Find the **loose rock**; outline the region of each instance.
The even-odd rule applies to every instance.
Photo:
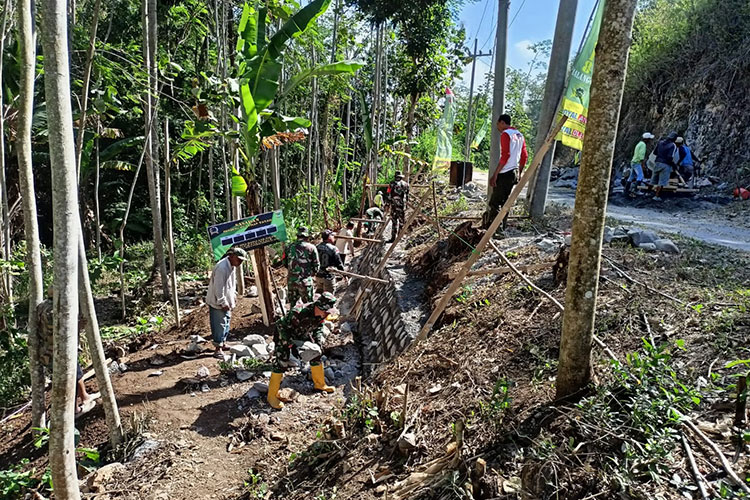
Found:
[[[92,473],[85,482],[89,492],[98,493],[102,493],[106,491],[106,485],[111,482],[113,478],[117,477],[123,473],[126,467],[120,462],[113,462],[102,467]]]
[[[246,357],[255,357],[254,352],[251,347],[243,344],[238,345],[230,347],[230,352],[239,358]]]
[[[309,362],[314,359],[322,355],[322,351],[320,346],[314,343],[310,342],[305,342],[299,350],[300,352],[301,360],[304,362]]]
[[[238,370],[235,374],[237,378],[240,382],[246,381],[253,377],[253,373],[252,372],[245,370]]]
[[[242,343],[247,346],[252,346],[257,344],[261,344],[265,345],[266,342],[263,336],[256,334],[252,334],[247,336],[243,339]]]
[[[251,297],[258,297],[259,295],[257,286],[254,285],[249,288],[248,296]]]
[[[411,432],[402,435],[397,441],[397,445],[400,451],[405,454],[417,447],[417,439],[415,434]]]
[[[659,237],[653,231],[635,230],[630,230],[628,233],[632,243],[634,246],[639,247],[645,243],[649,243],[653,244]]]
[[[201,366],[197,371],[197,377],[200,378],[206,378],[210,376],[210,372],[208,368],[205,366]]]
[[[253,384],[253,389],[257,390],[259,392],[264,394],[268,392],[268,384],[264,382],[255,382],[254,386]]]
[[[647,252],[653,252],[657,251],[657,246],[653,243],[643,243],[639,245],[636,247]]]

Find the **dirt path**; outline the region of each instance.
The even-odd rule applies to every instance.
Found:
[[[706,202],[694,202],[684,199],[666,199],[661,205],[644,199],[632,205],[626,201],[621,203],[616,199],[612,199],[607,208],[607,215],[625,224],[631,224],[661,232],[681,235],[692,238],[711,244],[719,245],[743,251],[750,252],[750,228],[743,226],[730,216],[725,215],[721,206]],[[575,202],[575,191],[567,188],[550,187],[549,196],[550,201],[572,208]],[[486,190],[488,173],[481,171],[473,171],[473,181]]]

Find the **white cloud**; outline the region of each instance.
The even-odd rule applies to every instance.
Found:
[[[533,42],[529,40],[522,40],[514,44],[514,48],[517,56],[519,58],[525,62],[529,62],[533,59],[535,54],[531,49]]]

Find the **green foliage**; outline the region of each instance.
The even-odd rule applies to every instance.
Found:
[[[115,341],[119,341],[144,335],[160,329],[163,323],[164,318],[160,316],[142,317],[138,316],[134,326],[121,325],[111,326],[106,326],[101,328],[101,335],[103,339]]]
[[[9,469],[4,470],[0,470],[0,493],[3,498],[24,498],[24,496],[32,491],[47,494],[52,491],[51,475],[48,470],[39,478],[35,478],[36,472],[34,469],[25,469],[29,462],[29,459],[24,459],[18,464],[13,466]]]
[[[250,494],[250,498],[256,498],[261,499],[266,498],[268,491],[268,484],[263,479],[262,475],[251,468],[248,471],[248,479],[244,483],[246,491]]]
[[[9,407],[19,403],[25,399],[30,383],[30,378],[28,366],[28,351],[25,332],[15,327],[15,316],[13,305],[6,302],[0,306],[0,323],[6,324],[6,332],[0,336],[0,407]]]
[[[504,414],[510,409],[512,400],[509,394],[511,382],[504,378],[500,378],[494,384],[491,397],[487,400],[479,400],[479,411],[481,417],[490,421],[497,426],[501,425]]]

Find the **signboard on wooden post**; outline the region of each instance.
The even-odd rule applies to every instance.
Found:
[[[282,210],[260,214],[239,220],[213,225],[208,228],[214,259],[218,262],[230,248],[235,247],[250,250],[263,247],[274,243],[288,241]]]

